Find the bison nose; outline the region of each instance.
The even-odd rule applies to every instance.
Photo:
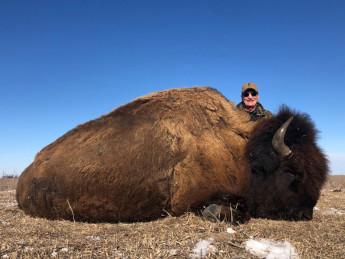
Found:
[[[213,221],[219,219],[219,218],[221,214],[222,208],[220,205],[214,204],[212,204],[205,208],[202,213],[203,215],[203,217],[207,218],[209,220]]]
[[[312,220],[313,216],[313,210],[311,209],[308,209],[301,211],[299,215],[300,220],[302,220],[307,221]]]

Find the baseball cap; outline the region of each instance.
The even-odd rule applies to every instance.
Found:
[[[242,86],[242,93],[243,93],[249,89],[252,89],[256,91],[257,93],[258,91],[258,89],[256,84],[250,82],[245,84]]]

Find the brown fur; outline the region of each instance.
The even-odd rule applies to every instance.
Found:
[[[251,133],[253,123],[247,123],[249,119],[248,115],[235,109],[234,104],[230,102],[216,90],[206,87],[173,89],[144,96],[118,108],[106,115],[76,127],[38,153],[34,161],[21,175],[17,187],[17,198],[20,208],[30,215],[55,219],[72,219],[72,210],[76,220],[99,222],[139,221],[156,219],[167,213],[176,216],[198,207],[202,203],[218,193],[229,193],[243,197],[247,191],[250,180],[250,168],[244,154],[245,145]]]

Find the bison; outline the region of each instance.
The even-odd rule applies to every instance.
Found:
[[[51,219],[65,219],[92,222],[129,222],[154,220],[167,215],[178,216],[188,211],[201,213],[208,218],[213,217],[230,220],[234,222],[244,222],[252,216],[273,219],[298,220],[312,220],[313,210],[328,173],[328,161],[316,143],[317,131],[308,115],[293,111],[286,106],[282,106],[276,116],[249,123],[249,116],[246,112],[240,111],[217,90],[207,87],[188,88],[172,89],[143,96],[114,110],[110,113],[76,127],[40,151],[31,165],[25,169],[18,181],[16,195],[19,206],[26,214]]]

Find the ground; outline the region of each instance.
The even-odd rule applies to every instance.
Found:
[[[152,222],[129,224],[94,224],[66,221],[53,221],[26,216],[17,206],[15,195],[16,178],[6,178],[0,179],[0,258],[127,258],[199,258],[194,252],[198,242],[205,240],[210,244],[205,258],[258,258],[245,250],[246,241],[250,239],[269,239],[277,241],[288,241],[294,248],[300,258],[345,258],[345,176],[331,176],[329,181],[323,190],[319,201],[314,212],[314,220],[307,222],[276,221],[261,219],[251,219],[248,223],[237,226],[233,226],[224,222],[211,222],[189,213],[181,217],[169,217]],[[228,233],[230,227],[237,232],[233,234]]]

